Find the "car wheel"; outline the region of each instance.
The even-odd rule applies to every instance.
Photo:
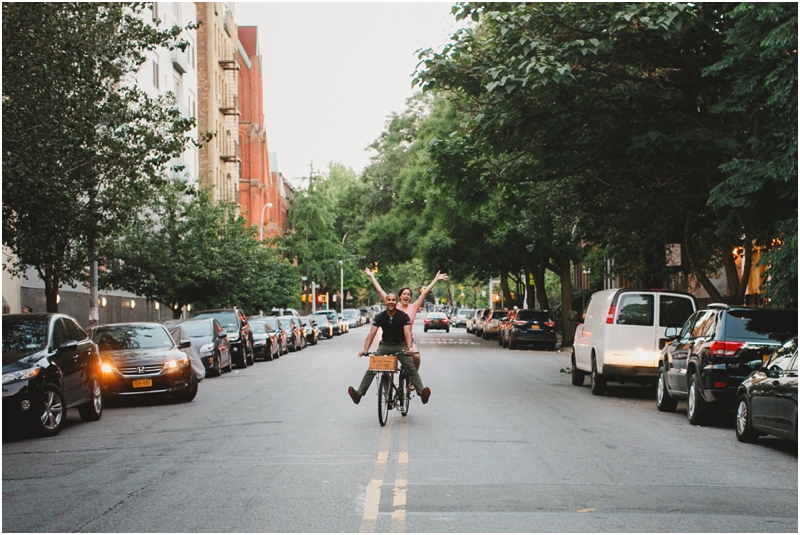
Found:
[[[82,421],[97,421],[101,418],[103,410],[103,401],[101,384],[99,378],[94,373],[90,377],[89,384],[91,396],[90,401],[78,407],[79,413]]]
[[[600,396],[604,394],[607,384],[607,380],[598,372],[595,358],[593,356],[592,363],[592,369],[590,378],[591,384],[591,391],[593,395]]]
[[[584,383],[586,373],[583,371],[578,369],[576,363],[576,359],[573,351],[571,358],[571,379],[572,385],[577,386],[582,386]]]
[[[449,333],[450,331],[449,326],[446,330],[446,333]]]
[[[749,404],[746,395],[742,395],[739,397],[736,414],[736,436],[739,441],[745,443],[756,443],[758,439],[758,435],[751,430],[751,421],[752,417]]]
[[[556,351],[556,342],[550,342],[548,346],[548,351]]]
[[[656,401],[658,410],[662,412],[674,412],[678,403],[677,399],[671,396],[667,390],[666,377],[666,371],[663,365],[660,369],[656,384]]]
[[[689,379],[687,416],[691,425],[702,425],[707,419],[710,407],[702,396],[699,383],[698,374],[694,373]]]
[[[196,397],[198,390],[198,381],[194,373],[190,373],[190,384],[188,388],[176,393],[172,394],[174,401],[182,403],[190,402]]]
[[[499,335],[498,336],[498,345],[502,347],[504,346],[504,342],[502,334],[501,334]]]
[[[508,349],[512,350],[516,350],[518,346],[518,344],[517,342],[513,340],[509,340],[507,345]]]
[[[428,327],[424,327],[424,332],[428,333],[426,332],[428,332]]]
[[[36,412],[36,416],[32,421],[35,433],[41,436],[56,436],[62,429],[65,422],[66,404],[61,390],[55,384],[49,383],[44,386],[41,399]]]

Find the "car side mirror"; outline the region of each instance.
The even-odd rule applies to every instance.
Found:
[[[579,315],[578,311],[572,310],[571,311],[570,309],[568,318],[570,322],[571,322],[579,324],[583,323],[583,318]]]
[[[678,337],[678,331],[676,327],[667,327],[664,334],[665,338],[670,339],[674,339]]]
[[[73,351],[77,349],[78,343],[76,340],[68,340],[61,343],[57,350],[59,353],[64,352],[68,352]]]
[[[228,336],[227,332],[222,332],[218,334],[218,338],[227,338]]]
[[[189,347],[191,347],[192,344],[190,340],[181,340],[178,346],[179,349],[185,349]]]

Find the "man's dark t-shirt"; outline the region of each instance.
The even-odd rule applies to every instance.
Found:
[[[404,326],[410,325],[410,318],[404,311],[396,310],[394,316],[389,316],[386,310],[378,314],[373,322],[373,326],[382,328],[382,342],[389,344],[405,344]]]

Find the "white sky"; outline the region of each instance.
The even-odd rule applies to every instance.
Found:
[[[330,161],[340,162],[359,173],[369,162],[372,151],[365,150],[384,130],[387,118],[392,112],[401,113],[405,110],[405,100],[413,94],[411,83],[418,60],[415,51],[422,48],[440,50],[459,25],[449,11],[454,2],[389,3],[377,2],[363,3],[235,2],[235,22],[241,26],[257,26],[263,67],[265,124],[269,151],[277,153],[278,171],[298,185],[296,178],[308,176],[312,161],[315,170],[326,171]]]

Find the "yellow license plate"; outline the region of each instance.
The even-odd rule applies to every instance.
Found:
[[[540,326],[538,325],[532,325],[531,328],[533,330],[539,330],[540,328]]]
[[[142,379],[140,380],[134,380],[132,384],[133,388],[137,388],[150,387],[152,386],[152,380],[148,379]]]

